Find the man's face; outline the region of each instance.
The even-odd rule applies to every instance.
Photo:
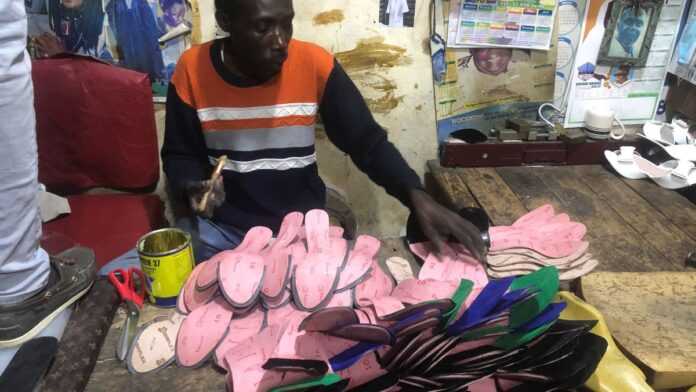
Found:
[[[631,8],[627,8],[623,10],[617,26],[617,40],[628,54],[633,55],[633,46],[640,36],[644,24],[643,17],[646,14],[642,10],[636,15],[635,10]]]
[[[83,0],[62,0],[62,4],[64,8],[71,9],[76,9],[82,6],[83,2]]]
[[[512,49],[496,48],[491,49],[470,49],[477,70],[482,73],[495,76],[507,72],[507,68],[512,56]]]
[[[220,27],[231,35],[226,42],[227,50],[233,53],[235,64],[244,75],[260,82],[266,81],[280,72],[288,54],[288,47],[293,31],[292,22],[294,15],[292,0],[238,0],[239,5],[235,10],[220,9],[216,14]]]

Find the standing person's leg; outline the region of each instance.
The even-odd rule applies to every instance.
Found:
[[[28,298],[40,290],[47,284],[49,275],[49,257],[38,245],[40,226],[38,206],[37,154],[30,60],[25,52],[26,40],[26,22],[24,18],[24,2],[16,0],[0,0],[0,119],[0,183],[0,276],[0,304],[16,303]]]
[[[15,346],[34,337],[59,314],[88,290],[94,278],[94,255],[89,249],[74,248],[61,254],[58,259],[49,261],[49,256],[39,245],[41,226],[38,209],[37,152],[31,64],[26,48],[27,38],[27,25],[24,0],[0,0],[0,141],[0,240],[0,348]]]

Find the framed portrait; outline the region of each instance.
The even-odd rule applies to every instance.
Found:
[[[636,2],[632,1],[614,0],[610,18],[603,37],[597,60],[597,64],[608,65],[619,65],[644,66],[650,49],[662,6],[662,1],[656,0],[640,1]]]

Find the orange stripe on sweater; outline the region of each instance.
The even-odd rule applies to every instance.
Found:
[[[205,132],[211,132],[229,130],[239,130],[265,128],[276,128],[292,126],[313,126],[316,122],[316,116],[289,116],[287,117],[238,120],[221,120],[207,121],[202,123],[202,130]]]

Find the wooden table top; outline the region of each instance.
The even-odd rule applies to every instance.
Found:
[[[508,225],[525,213],[546,203],[552,204],[557,211],[568,213],[572,219],[586,225],[590,251],[600,262],[596,270],[621,272],[670,271],[685,270],[685,259],[689,252],[696,251],[696,206],[677,192],[664,189],[649,180],[627,180],[599,165],[531,167],[468,168],[443,168],[434,160],[429,165],[430,173],[426,183],[443,202],[454,208],[477,206],[487,211],[494,225]]]

